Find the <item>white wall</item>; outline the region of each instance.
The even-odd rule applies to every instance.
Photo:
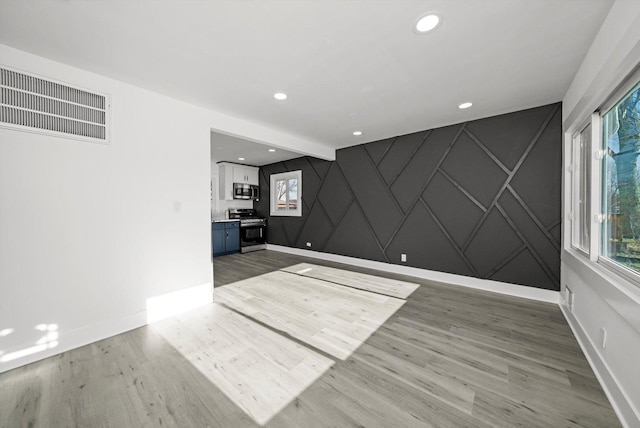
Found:
[[[111,95],[112,108],[112,137],[109,146],[0,128],[0,372],[148,323],[147,299],[173,292],[172,299],[151,299],[156,302],[172,302],[176,292],[199,297],[195,304],[211,301],[212,277],[210,223],[210,131],[215,129],[284,146],[320,157],[331,158],[334,152],[276,130],[187,104],[158,94],[0,45],[0,55],[3,65]],[[154,307],[154,317],[158,316],[159,307]]]
[[[568,286],[574,294],[573,311],[569,311],[566,300],[561,299],[561,307],[617,412],[627,427],[640,427],[640,301],[640,288],[609,272],[601,266],[570,249],[565,249],[562,254],[562,293],[564,297]],[[618,0],[614,4],[563,101],[563,128],[565,132],[565,163],[569,154],[570,135],[599,107],[640,61],[640,2],[628,0]],[[565,169],[565,197],[564,229],[565,248],[569,240],[569,175]],[[601,327],[607,330],[607,343],[604,349],[600,346]],[[591,228],[599,227],[595,222]]]

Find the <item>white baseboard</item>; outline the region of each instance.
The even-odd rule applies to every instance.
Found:
[[[147,324],[147,310],[142,311],[125,317],[115,319],[111,319],[69,331],[60,331],[55,342],[41,350],[33,344],[26,344],[21,350],[14,353],[20,355],[5,362],[0,362],[0,373],[56,355],[97,341],[141,327]]]
[[[213,298],[213,292],[212,283],[206,283],[201,285],[178,290],[160,295],[147,298],[146,309],[126,316],[101,321],[71,330],[59,329],[56,324],[54,330],[43,330],[43,335],[54,334],[42,343],[32,343],[24,344],[16,350],[0,354],[0,373],[34,362],[141,327],[167,317],[173,316],[212,302]]]
[[[604,391],[618,417],[625,428],[631,428],[640,427],[640,414],[633,408],[631,400],[624,391],[619,388],[619,384],[606,363],[601,357],[596,347],[585,332],[577,318],[563,305],[559,304],[561,310],[588,362]]]
[[[269,244],[267,244],[267,249],[297,255],[369,268],[377,270],[411,276],[429,280],[472,288],[539,301],[557,304],[559,303],[559,292],[531,287],[483,279],[404,266],[339,255]]]

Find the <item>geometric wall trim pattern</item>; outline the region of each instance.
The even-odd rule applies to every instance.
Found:
[[[561,103],[550,105],[387,139],[338,150],[334,162],[308,157],[303,157],[260,167],[260,199],[255,204],[258,214],[268,217],[267,238],[269,243],[307,249],[306,242],[312,242],[312,250],[553,290],[560,290],[561,178]],[[303,170],[303,217],[269,217],[269,177],[272,173]],[[401,254],[406,254],[406,263],[401,262]]]

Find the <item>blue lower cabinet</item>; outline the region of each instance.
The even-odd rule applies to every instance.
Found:
[[[212,241],[213,255],[214,257],[220,255],[225,254],[226,248],[225,244],[226,236],[226,232],[223,223],[212,223]]]
[[[212,239],[213,257],[239,252],[240,248],[239,221],[232,221],[230,222],[216,222],[212,223]]]
[[[227,253],[232,253],[240,251],[240,239],[239,222],[228,222],[226,228],[226,249]]]

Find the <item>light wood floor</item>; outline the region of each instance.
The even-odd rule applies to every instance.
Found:
[[[216,303],[0,375],[0,427],[37,426],[113,426],[248,427],[262,425],[278,427],[349,426],[386,427],[616,427],[620,425],[557,306],[446,285],[269,251],[219,257],[214,260]],[[321,279],[316,272],[296,273],[310,266],[291,268],[301,262],[385,277],[387,284],[419,283],[408,293],[403,285],[382,290],[366,276],[352,284],[338,285],[355,277],[328,269]],[[319,325],[327,326],[325,332],[316,331]],[[301,283],[311,292],[300,292]],[[314,315],[302,317],[305,310]]]
[[[418,288],[418,284],[405,282],[309,264],[300,264],[281,270],[263,274],[217,288],[214,303],[154,324],[151,328],[162,336],[208,379],[255,421],[263,426],[327,372],[337,359],[346,360],[391,316],[404,304],[405,300],[389,295]],[[471,393],[468,390],[463,404],[468,405]],[[376,289],[375,293],[364,289]]]

